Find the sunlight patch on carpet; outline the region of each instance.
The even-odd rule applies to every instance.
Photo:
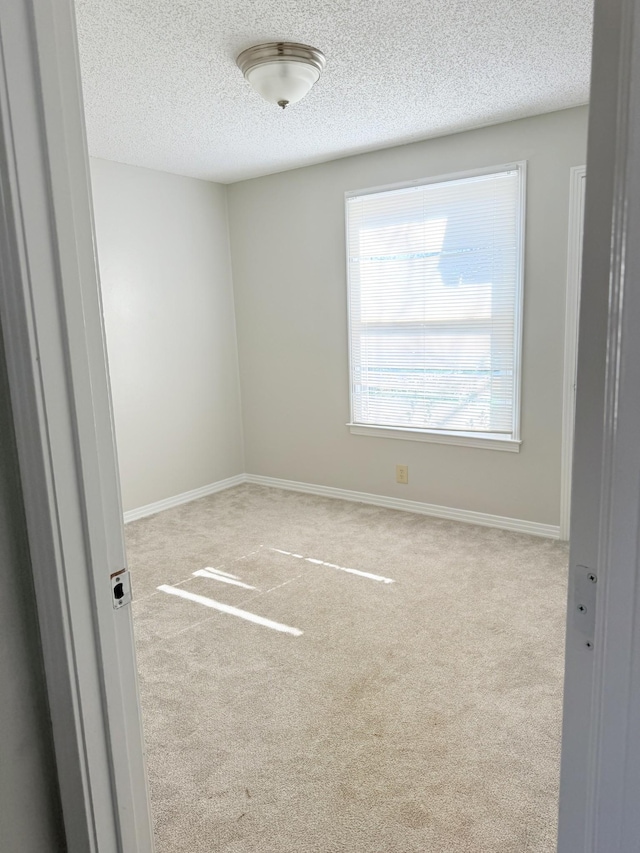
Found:
[[[215,572],[208,568],[200,569],[192,573],[194,577],[202,577],[249,590],[255,590],[256,587],[245,583],[231,576],[224,574]]]
[[[271,551],[284,555],[303,560],[312,564],[328,567],[332,569],[367,578],[374,581],[389,584],[396,582],[393,579],[356,569],[341,566],[314,558],[308,557],[276,548],[270,548]]]
[[[297,637],[302,635],[304,631],[265,618],[253,613],[214,600],[210,598],[181,589],[167,585],[162,585],[156,588],[160,591],[192,601],[206,607],[231,615],[276,631],[289,634]]]

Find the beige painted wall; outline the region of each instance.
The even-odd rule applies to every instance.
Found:
[[[228,195],[244,421],[246,470],[252,473],[403,498],[551,524],[559,524],[564,301],[566,273],[569,167],[585,163],[587,107],[573,109],[344,159],[231,185]],[[344,215],[344,192],[353,190],[514,161],[528,160],[522,413],[522,450],[517,453],[350,435],[348,428],[349,412]],[[409,486],[395,484],[395,463],[409,464]]]
[[[230,262],[225,188],[221,185],[93,158],[91,165],[96,231],[124,508],[130,510],[244,472],[235,321]]]

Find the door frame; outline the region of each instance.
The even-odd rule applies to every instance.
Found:
[[[565,318],[563,390],[563,408],[561,464],[560,539],[568,542],[570,531],[571,483],[575,413],[575,389],[577,362],[579,312],[584,212],[586,165],[570,168],[566,299]]]
[[[572,496],[558,848],[560,853],[636,853],[640,834],[640,642],[640,387],[640,243],[637,236],[640,231],[640,2],[636,0],[596,0],[595,9],[582,270]],[[581,612],[585,585],[596,592],[592,602]],[[583,621],[590,609],[595,624]]]
[[[94,243],[88,155],[86,145],[73,0],[0,0],[0,309],[49,708],[68,853],[151,853],[153,842],[146,777],[130,606],[113,609],[111,575],[125,567],[123,524]]]

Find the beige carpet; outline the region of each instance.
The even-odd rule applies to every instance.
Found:
[[[143,712],[158,853],[423,853],[550,853],[555,850],[567,549],[553,541],[362,505],[253,486],[242,486],[127,525]],[[207,599],[278,623],[280,630],[206,607]],[[207,567],[219,570],[206,577],[192,574]],[[202,597],[195,600],[177,596],[175,590]]]

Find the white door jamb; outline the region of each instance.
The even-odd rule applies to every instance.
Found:
[[[94,252],[92,212],[73,4],[72,0],[0,0],[0,320],[3,330],[50,712],[68,853],[151,853],[153,845],[144,761],[130,607],[112,608],[110,574],[124,568],[125,554],[99,290]]]
[[[575,392],[578,337],[578,315],[581,271],[584,206],[584,193],[586,166],[571,167],[570,174],[568,248],[564,348],[563,409],[561,476],[560,540],[569,540],[570,525],[571,483],[575,413]]]
[[[596,0],[590,109],[580,317],[571,519],[571,532],[558,853],[637,853],[640,831],[640,553],[640,248],[640,3],[636,0]],[[586,587],[597,590],[591,609],[578,610]]]

